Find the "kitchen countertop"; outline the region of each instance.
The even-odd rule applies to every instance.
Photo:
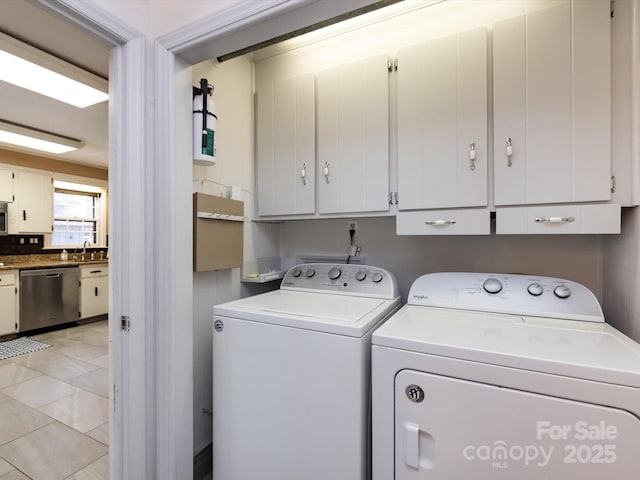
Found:
[[[70,267],[95,264],[108,264],[108,258],[89,260],[71,260],[72,254],[70,254],[70,260],[64,261],[60,259],[60,253],[53,254],[41,254],[19,255],[0,255],[0,263],[5,264],[0,267],[0,271],[4,270],[49,268],[64,267]],[[90,253],[86,253],[85,257],[90,259]],[[80,259],[80,254],[76,254]]]

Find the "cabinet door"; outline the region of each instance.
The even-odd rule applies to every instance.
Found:
[[[610,19],[608,2],[586,0],[559,5],[496,23],[494,29],[494,149],[495,205],[554,203],[607,200],[610,196],[610,71]]]
[[[400,210],[483,206],[487,205],[487,32],[484,27],[402,49],[398,52],[398,180],[399,206]]]
[[[258,212],[259,216],[302,214],[315,214],[315,79],[313,73],[275,83],[257,93],[257,172]]]
[[[48,233],[52,232],[53,222],[53,180],[51,175],[17,171],[17,185],[16,194],[18,222],[18,233]]]
[[[108,313],[108,276],[101,277],[85,278],[81,279],[80,300],[80,318],[87,318]]]
[[[0,202],[14,202],[14,190],[13,186],[14,176],[13,172],[9,169],[4,168],[0,168]]]
[[[387,211],[389,207],[389,155],[388,56],[378,56],[318,72],[318,181],[319,213],[334,213]]]
[[[17,304],[16,285],[11,285],[9,286],[4,286],[0,287],[0,335],[4,335],[16,332],[17,316]]]

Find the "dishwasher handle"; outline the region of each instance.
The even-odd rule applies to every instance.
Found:
[[[45,274],[46,278],[58,278],[60,277],[60,273],[53,273],[49,274]]]

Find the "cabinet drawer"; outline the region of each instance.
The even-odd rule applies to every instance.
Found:
[[[80,271],[81,273],[81,278],[88,278],[104,276],[108,276],[108,264],[95,264],[97,265],[85,266],[81,267]]]
[[[432,210],[405,212],[399,212],[396,216],[396,235],[490,235],[490,214],[489,209],[466,209]]]
[[[5,272],[0,272],[0,286],[7,286],[16,284],[16,276],[15,271],[3,271]]]
[[[621,208],[619,204],[590,204],[588,205],[567,205],[528,207],[512,207],[498,208],[496,212],[496,234],[620,234],[621,220]]]

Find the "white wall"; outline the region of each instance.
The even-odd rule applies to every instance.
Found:
[[[206,78],[214,87],[213,99],[216,105],[218,119],[216,132],[217,164],[211,167],[193,166],[193,191],[228,197],[232,185],[241,186],[246,215],[250,220],[253,216],[253,114],[252,65],[244,56],[221,64],[206,62],[193,67],[193,83],[197,86],[200,78]],[[197,452],[208,445],[212,438],[211,417],[202,410],[212,410],[212,305],[236,299],[243,295],[239,268],[229,270],[194,273],[193,311],[194,315],[194,344],[193,348],[194,368],[194,451]],[[277,226],[269,224],[244,223],[244,258],[249,259],[262,256],[278,255],[278,241]]]
[[[604,287],[603,302],[603,308],[607,321],[633,339],[640,343],[640,210],[637,208],[625,209],[623,213],[622,234],[607,238],[604,243],[604,262],[603,283]]]

